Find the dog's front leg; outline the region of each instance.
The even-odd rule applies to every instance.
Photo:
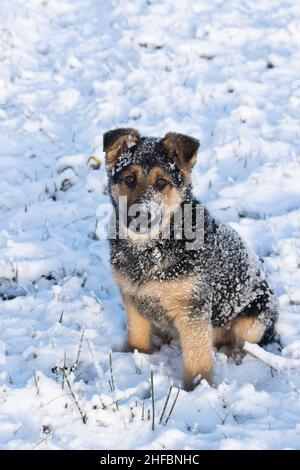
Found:
[[[141,314],[138,309],[133,296],[128,294],[121,291],[127,314],[128,318],[128,329],[126,351],[134,351],[136,348],[138,351],[147,353],[151,352],[151,334],[152,326],[150,322],[143,316]]]
[[[209,320],[203,319],[192,319],[187,315],[181,315],[176,318],[175,324],[179,334],[183,357],[184,373],[184,385],[186,390],[192,390],[199,382],[204,377],[210,384],[212,380],[213,361],[212,346],[212,327]],[[199,376],[198,380],[195,378]]]

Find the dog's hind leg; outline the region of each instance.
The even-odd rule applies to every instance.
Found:
[[[266,328],[263,324],[258,317],[237,317],[233,322],[230,330],[229,337],[230,341],[229,342],[230,351],[229,349],[229,358],[233,360],[239,364],[245,354],[243,351],[243,345],[246,340],[252,343],[259,343],[262,339],[264,335]]]
[[[233,321],[231,329],[231,336],[233,343],[236,347],[242,347],[244,342],[247,341],[254,343],[258,343],[262,338],[265,331],[265,327],[258,317],[238,317]]]

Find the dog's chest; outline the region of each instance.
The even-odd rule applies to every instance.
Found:
[[[165,250],[158,247],[154,247],[150,249],[139,249],[135,246],[134,248],[125,246],[126,247],[120,250],[120,247],[112,245],[111,259],[114,269],[122,273],[126,273],[132,281],[140,285],[145,283],[154,279],[165,279],[169,270],[171,265],[175,263],[175,257]]]
[[[138,309],[141,314],[161,328],[167,328],[170,322],[170,318],[163,302],[163,283],[160,281],[149,280],[154,278],[152,277],[149,268],[147,271],[147,276],[141,274],[141,276],[138,282],[129,275],[119,271],[114,270],[114,278],[118,284],[122,292],[132,297]],[[141,282],[142,276],[144,280]]]
[[[175,320],[182,315],[188,314],[190,306],[190,302],[196,287],[196,277],[186,276],[171,280],[158,278],[147,270],[147,275],[143,281],[138,282],[128,274],[116,269],[114,271],[114,277],[121,289],[121,291],[127,295],[131,295],[135,302],[140,313],[162,329],[168,330],[173,327]],[[159,270],[159,263],[157,266]]]

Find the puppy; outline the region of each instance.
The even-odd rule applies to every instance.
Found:
[[[203,377],[211,384],[213,376],[213,347],[228,346],[231,353],[240,349],[245,341],[264,344],[273,340],[277,315],[276,302],[260,261],[248,248],[236,232],[230,227],[220,223],[193,197],[190,180],[191,170],[195,163],[199,144],[197,139],[177,133],[168,133],[163,138],[143,137],[134,129],[116,129],[104,133],[104,147],[109,184],[109,191],[115,211],[115,220],[111,223],[110,252],[114,278],[119,286],[128,317],[127,351],[137,349],[148,354],[152,349],[152,334],[155,329],[160,331],[162,336],[178,334],[183,357],[184,373],[184,387],[189,390],[194,388]],[[202,236],[201,240],[193,243],[190,234],[198,231]],[[153,230],[149,223],[156,218],[156,224]],[[158,214],[157,209],[161,206],[165,209]],[[154,206],[156,211],[155,217],[151,212]],[[183,221],[178,231],[178,220]]]

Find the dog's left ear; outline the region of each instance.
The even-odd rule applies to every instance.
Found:
[[[107,168],[110,172],[117,162],[117,159],[120,154],[128,150],[137,143],[140,138],[139,132],[134,129],[128,128],[120,128],[118,129],[110,130],[103,135],[103,150],[106,154],[106,162]]]
[[[196,157],[200,144],[199,140],[192,137],[177,133],[171,133],[166,134],[164,138],[162,139],[162,143],[169,158],[177,161],[178,165],[190,171],[194,165],[196,161]]]

